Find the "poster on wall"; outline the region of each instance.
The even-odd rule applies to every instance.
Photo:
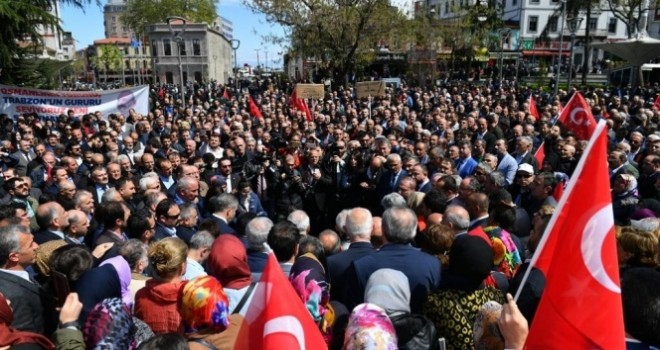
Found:
[[[24,114],[37,114],[40,119],[53,119],[72,110],[75,116],[81,116],[88,113],[101,112],[106,119],[109,114],[120,114],[127,116],[132,108],[138,113],[144,115],[148,114],[149,108],[149,89],[147,85],[138,87],[114,90],[92,91],[66,91],[44,90],[4,85],[0,85],[0,113],[6,114],[12,117]]]

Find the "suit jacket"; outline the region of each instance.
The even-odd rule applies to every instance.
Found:
[[[32,187],[39,188],[43,188],[46,184],[45,180],[46,174],[46,169],[42,166],[40,165],[30,172],[29,176],[32,182]]]
[[[532,165],[535,171],[539,170],[538,169],[538,165],[536,159],[532,153],[533,152],[527,152],[522,158],[520,161],[517,161],[517,156],[514,152],[512,155],[518,164],[521,164],[526,163]]]
[[[372,273],[381,268],[389,268],[400,271],[406,275],[408,279],[411,293],[411,313],[420,313],[422,304],[425,300],[428,293],[439,288],[441,276],[441,267],[438,259],[407,244],[399,244],[392,243],[384,245],[378,252],[364,257],[353,262],[350,269],[345,289],[348,297],[347,306],[350,310],[364,301],[364,293],[367,282]]]
[[[328,257],[327,261],[328,269],[328,275],[331,281],[332,286],[331,291],[331,299],[344,303],[346,302],[347,298],[345,287],[349,269],[353,262],[361,258],[375,253],[376,251],[370,242],[352,242],[347,250]]]
[[[470,157],[466,159],[459,158],[456,163],[456,168],[460,176],[463,178],[470,176],[474,171],[477,165],[477,161],[474,158]]]
[[[510,154],[506,153],[506,154],[502,156],[497,157],[502,159],[500,159],[496,170],[503,174],[505,178],[507,186],[511,185],[514,181],[518,166],[518,164],[514,158]]]
[[[98,195],[95,184],[94,185],[93,183],[89,185],[86,190],[90,192],[92,195],[95,203],[98,205],[101,203],[102,197]],[[110,188],[109,184],[108,186],[108,190]]]
[[[194,228],[190,228],[182,226],[177,226],[176,229],[176,236],[178,237],[189,245],[193,235],[197,232]]]
[[[0,291],[6,298],[11,301],[11,307],[13,311],[14,318],[11,326],[22,331],[28,331],[43,334],[44,330],[43,299],[45,296],[40,286],[35,282],[28,281],[22,278],[0,270]]]
[[[430,192],[432,189],[432,184],[430,180],[419,187],[417,191],[419,192],[426,193]]]
[[[153,241],[157,241],[165,238],[172,237],[174,237],[159,223],[157,223],[156,229],[154,234]]]
[[[38,244],[40,245],[46,243],[50,241],[58,240],[62,240],[63,238],[51,231],[46,229],[38,232],[34,234],[34,241]]]
[[[19,151],[17,151],[13,153],[12,152],[11,156],[19,161],[18,162],[14,167],[18,176],[26,176],[28,175],[27,171],[27,167],[30,161],[28,161],[23,152]],[[31,159],[35,159],[36,155],[33,151],[29,151],[29,156],[30,154]]]
[[[227,223],[223,220],[214,215],[213,215],[209,217],[211,219],[218,223],[218,225],[220,229],[220,234],[232,234],[238,237],[238,233]]]
[[[405,169],[402,169],[399,174],[394,184],[392,184],[392,179],[394,175],[391,170],[387,170],[383,173],[381,177],[377,188],[378,198],[379,203],[384,196],[397,191],[400,183],[402,179],[409,175]]]
[[[250,192],[248,202],[248,206],[246,209],[243,199],[239,198],[239,205],[238,212],[237,216],[247,212],[251,212],[258,216],[267,217],[268,214],[263,207],[259,198],[257,194],[253,192]]]

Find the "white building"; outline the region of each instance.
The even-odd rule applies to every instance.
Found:
[[[41,53],[38,58],[58,60],[62,61],[72,59],[75,49],[75,45],[72,51],[69,51],[66,55],[63,49],[65,39],[64,34],[57,26],[46,26],[40,25],[38,31],[42,38],[42,48]],[[60,21],[60,9],[58,0],[51,0],[48,9],[49,13],[59,21]],[[67,46],[67,49],[71,50],[70,42],[66,42]]]

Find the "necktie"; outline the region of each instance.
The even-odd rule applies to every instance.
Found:
[[[395,189],[395,187],[397,180],[398,174],[393,174],[391,184],[391,188],[394,189]]]
[[[267,183],[266,183],[264,175],[263,174],[258,176],[258,184],[257,189],[259,197],[263,200],[264,199],[266,195]]]

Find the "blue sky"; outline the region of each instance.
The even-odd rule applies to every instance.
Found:
[[[253,13],[238,0],[220,0],[217,8],[219,14],[233,23],[234,32],[233,36],[241,42],[237,51],[238,63],[241,67],[245,63],[255,66],[257,62],[257,54],[255,50],[259,49],[259,63],[265,64],[265,56],[268,51],[269,67],[281,67],[283,49],[266,42],[261,38],[264,34],[271,33],[283,34],[283,29],[279,26],[266,23],[264,16]],[[104,38],[102,8],[95,5],[90,5],[83,11],[67,5],[61,5],[61,17],[65,31],[71,31],[76,42],[76,48],[80,49],[92,44],[94,40]],[[107,0],[102,0],[102,4],[106,4]]]

